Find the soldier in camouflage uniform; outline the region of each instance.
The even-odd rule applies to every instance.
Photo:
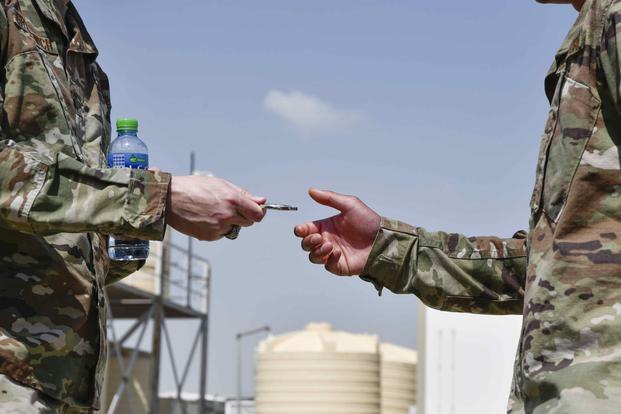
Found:
[[[486,314],[523,314],[523,325],[515,364],[513,384],[508,406],[508,413],[621,413],[621,0],[587,0],[571,2],[581,12],[556,55],[545,82],[545,90],[550,102],[549,115],[542,138],[531,207],[530,232],[517,232],[512,238],[474,237],[426,230],[379,216],[356,198],[325,191],[311,190],[311,196],[318,202],[338,209],[342,213],[331,218],[297,226],[295,230],[312,262],[325,265],[328,270],[338,275],[356,275],[396,293],[413,293],[429,306],[440,310]],[[569,3],[561,0],[540,2]]]
[[[108,80],[96,61],[97,50],[70,0],[0,0],[0,58],[4,69],[0,78],[0,283],[0,413],[85,413],[98,408],[106,356],[106,324],[103,288],[136,270],[142,262],[110,262],[107,253],[107,234],[161,241],[167,224],[184,233],[203,240],[217,240],[237,226],[249,226],[263,218],[264,212],[260,205],[266,199],[255,197],[222,179],[201,177],[175,177],[163,172],[106,168],[105,154],[110,141],[110,104]]]

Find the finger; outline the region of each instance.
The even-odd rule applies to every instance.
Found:
[[[305,237],[302,241],[302,249],[305,251],[309,252],[319,247],[323,243],[323,239],[321,235],[316,233]]]
[[[326,262],[329,256],[330,255],[323,255],[315,252],[311,252],[309,255],[309,259],[311,263],[322,265],[325,265]]]
[[[334,274],[339,275],[343,275],[343,274],[340,268],[339,263],[342,253],[339,249],[334,249],[328,258],[325,264],[326,270]]]
[[[309,258],[312,263],[319,264],[325,264],[329,256],[332,252],[334,248],[331,242],[327,242],[322,244],[319,248],[312,250],[309,255]]]
[[[253,201],[259,205],[263,205],[267,202],[267,198],[265,197],[255,196],[250,193],[247,189],[243,188],[242,187],[241,191],[244,196],[251,199]]]
[[[237,234],[235,235],[239,235],[241,229],[239,225],[233,225],[226,227],[220,231],[220,238],[231,236],[235,233]]]
[[[264,217],[266,212],[260,205],[255,202],[249,197],[242,197],[238,210],[239,214],[249,220],[253,222],[260,222]]]
[[[311,188],[309,191],[311,198],[320,204],[330,207],[334,208],[344,213],[354,207],[354,198],[351,196],[345,195],[330,191],[324,190],[320,190]]]
[[[243,227],[249,227],[253,225],[254,223],[253,221],[241,216],[237,216],[230,220],[230,223]]]
[[[309,222],[299,225],[295,226],[294,230],[294,234],[298,237],[305,237],[311,234],[318,233],[320,233],[320,229],[319,222]]]
[[[161,169],[160,169],[156,167],[152,167],[148,168],[149,171],[156,172],[161,172]]]
[[[324,263],[323,256],[319,256],[312,253],[310,253],[309,256],[309,261],[314,264],[323,265]]]
[[[265,204],[267,202],[267,198],[266,197],[254,196],[250,196],[251,199],[258,204],[261,205]]]

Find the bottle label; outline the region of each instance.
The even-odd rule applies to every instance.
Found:
[[[143,169],[147,169],[149,165],[148,158],[148,154],[140,153],[110,153],[108,156],[108,164],[110,168],[122,168]]]

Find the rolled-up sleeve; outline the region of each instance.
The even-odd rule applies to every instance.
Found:
[[[43,235],[62,233],[97,232],[104,234],[117,234],[134,238],[162,240],[165,229],[165,208],[170,179],[170,174],[141,170],[92,168],[62,153],[55,152],[50,148],[36,148],[7,140],[0,142],[0,226],[22,232]]]

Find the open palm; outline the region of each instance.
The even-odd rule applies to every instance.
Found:
[[[357,198],[328,191],[323,191],[312,189],[308,192],[312,198],[319,203],[339,210],[340,214],[329,218],[299,225],[295,227],[295,234],[302,239],[302,248],[310,253],[309,258],[312,263],[325,265],[326,269],[332,273],[343,276],[357,275],[362,272],[368,258],[381,221],[380,216]]]

